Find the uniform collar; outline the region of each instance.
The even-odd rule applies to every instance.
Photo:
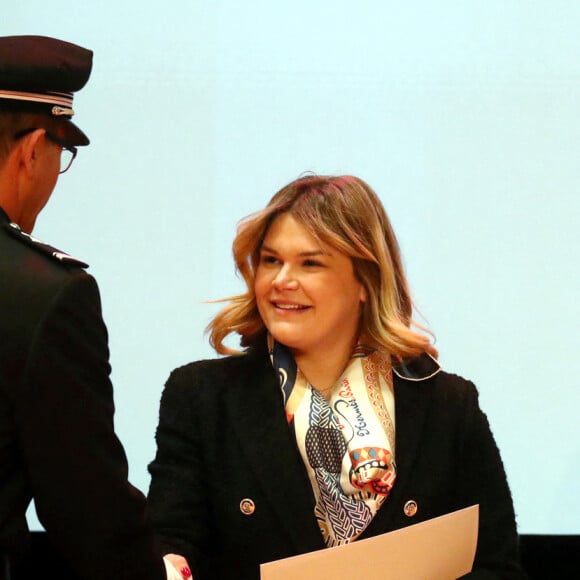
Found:
[[[88,267],[87,263],[47,244],[35,238],[21,229],[19,225],[11,221],[9,217],[4,210],[0,206],[0,225],[3,230],[7,230],[13,236],[30,247],[32,247],[46,255],[63,263],[84,268]]]
[[[9,217],[2,208],[1,206],[0,208],[0,222],[4,222],[8,223],[11,221]]]

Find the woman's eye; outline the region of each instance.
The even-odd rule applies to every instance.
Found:
[[[260,261],[264,264],[274,264],[278,261],[276,257],[271,255],[262,255]]]
[[[310,259],[303,261],[303,265],[307,267],[320,267],[324,265],[320,262],[315,260]]]

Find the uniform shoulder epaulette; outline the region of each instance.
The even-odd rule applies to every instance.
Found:
[[[85,262],[79,259],[61,251],[35,238],[22,230],[18,224],[14,223],[7,224],[7,229],[12,232],[14,236],[28,245],[58,261],[65,264],[76,266],[83,268],[87,268],[89,265]]]

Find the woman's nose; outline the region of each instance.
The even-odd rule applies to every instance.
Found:
[[[272,286],[277,290],[293,290],[298,288],[298,282],[289,267],[283,266],[278,272],[276,276],[272,279]]]

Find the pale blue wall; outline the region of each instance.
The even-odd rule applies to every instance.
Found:
[[[580,5],[572,0],[457,2],[326,1],[172,0],[153,4],[135,0],[115,0],[57,5],[38,0],[28,0],[3,7],[0,34],[47,33],[94,49],[96,66],[88,86],[76,97],[77,121],[93,140],[90,147],[81,151],[72,171],[61,178],[53,198],[37,224],[35,235],[87,260],[100,283],[111,345],[118,432],[127,449],[133,482],[145,492],[149,482],[146,465],[152,459],[159,395],[172,367],[212,354],[202,333],[215,308],[201,303],[241,289],[232,271],[230,248],[237,219],[263,206],[275,190],[304,171],[357,174],[367,180],[380,194],[398,232],[416,301],[436,334],[444,367],[475,380],[505,461],[522,533],[580,533],[579,323],[579,257]]]

